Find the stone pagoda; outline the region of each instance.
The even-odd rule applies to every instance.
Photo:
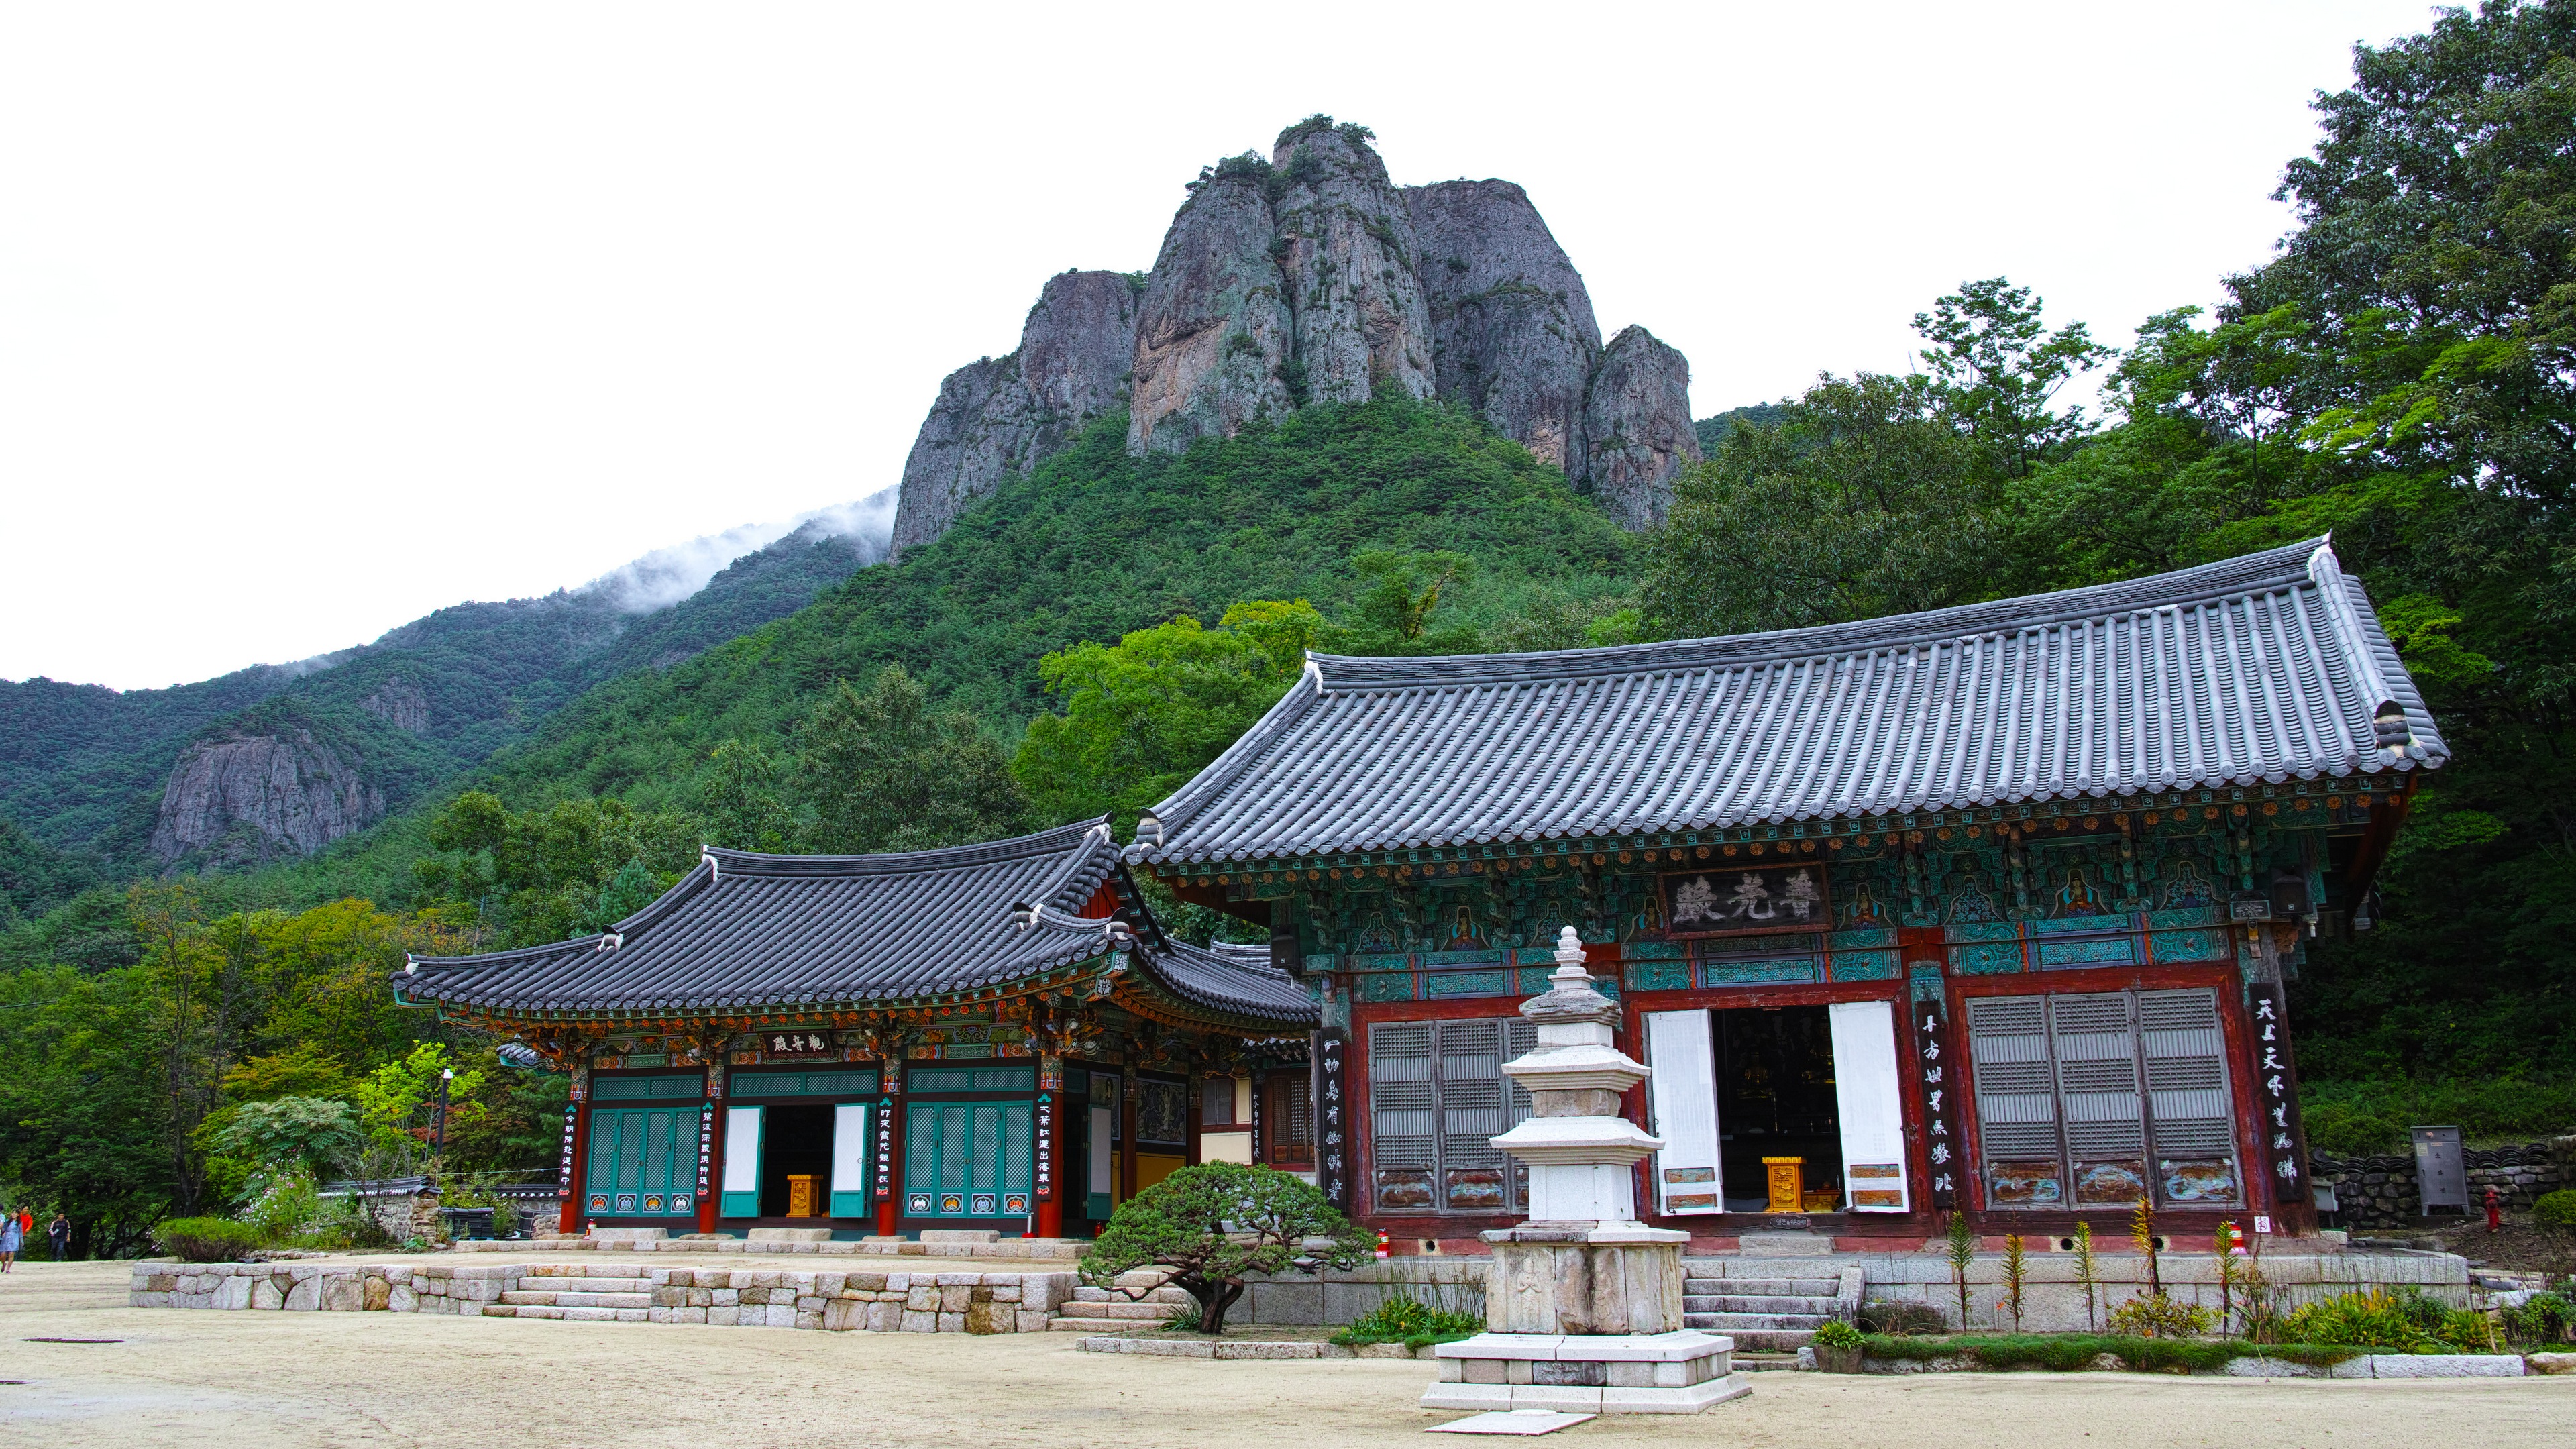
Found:
[[[1545,1410],[1575,1413],[1695,1413],[1750,1391],[1731,1363],[1732,1339],[1683,1327],[1683,1249],[1688,1233],[1647,1227],[1636,1221],[1633,1166],[1665,1144],[1619,1115],[1622,1096],[1650,1072],[1613,1045],[1618,1006],[1594,988],[1575,929],[1561,932],[1550,989],[1520,1007],[1537,1028],[1536,1049],[1502,1068],[1532,1094],[1532,1116],[1491,1143],[1528,1165],[1530,1218],[1519,1226],[1483,1234],[1494,1254],[1487,1295],[1488,1332],[1437,1348],[1441,1376],[1420,1401],[1425,1408],[1498,1411]]]

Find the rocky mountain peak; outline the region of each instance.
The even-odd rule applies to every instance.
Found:
[[[962,509],[1068,442],[1081,423],[1125,401],[1131,452],[1174,452],[1310,404],[1438,396],[1456,399],[1598,498],[1630,528],[1659,522],[1669,503],[1672,475],[1699,455],[1688,412],[1686,359],[1636,327],[1605,348],[1582,279],[1521,187],[1497,179],[1395,187],[1366,127],[1316,114],[1281,131],[1268,158],[1247,151],[1203,169],[1170,224],[1141,290],[1114,272],[1067,272],[1048,282],[1014,354],[968,365],[946,378],[906,463],[893,541],[898,549],[934,539]]]

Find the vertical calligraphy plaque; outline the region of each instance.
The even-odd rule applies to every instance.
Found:
[[[2295,1065],[2287,1030],[2285,992],[2279,982],[2259,982],[2248,987],[2250,1077],[2255,1101],[2261,1113],[2259,1169],[2271,1184],[2277,1208],[2296,1225],[2304,1225],[2314,1209],[2313,1187],[2304,1157],[2304,1133],[2299,1111]]]
[[[559,1177],[559,1199],[569,1200],[574,1196],[575,1150],[579,1109],[578,1103],[570,1103],[565,1108],[561,1143]]]
[[[1315,1157],[1318,1187],[1338,1210],[1351,1211],[1347,1150],[1349,1133],[1345,1083],[1345,1054],[1347,1043],[1341,1032],[1318,1032],[1313,1039],[1313,1076],[1317,1141]]]
[[[1963,1158],[1964,1145],[1958,1126],[1958,1094],[1963,1082],[1949,1030],[1944,998],[1911,1001],[1912,1036],[1918,1067],[1916,1074],[1931,1206],[1947,1212],[1959,1206],[1959,1186],[1970,1170]]]

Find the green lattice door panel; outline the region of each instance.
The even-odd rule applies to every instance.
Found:
[[[584,1200],[588,1214],[615,1216],[685,1216],[694,1213],[700,1111],[695,1105],[683,1108],[592,1108]]]
[[[1033,1103],[1012,1102],[912,1103],[907,1109],[905,1143],[905,1214],[912,1217],[1023,1217],[1032,1210],[1034,1173]]]

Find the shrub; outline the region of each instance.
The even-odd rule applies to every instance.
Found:
[[[2503,1326],[2508,1337],[2518,1343],[2555,1343],[2567,1339],[2571,1324],[2576,1324],[2576,1305],[2556,1292],[2535,1293],[2522,1307],[2502,1310]]]
[[[2448,1310],[2434,1336],[2441,1342],[2471,1352],[2499,1352],[2502,1346],[2497,1324],[2483,1313],[2473,1310]]]
[[[1910,1302],[1873,1302],[1863,1304],[1859,1314],[1860,1326],[1864,1333],[1893,1336],[1938,1335],[1948,1331],[1947,1321],[1939,1309],[1929,1304]]]
[[[1482,1331],[1485,1325],[1481,1316],[1436,1308],[1409,1297],[1397,1296],[1385,1299],[1333,1338],[1333,1342],[1345,1344],[1397,1342],[1418,1343],[1467,1337]]]
[[[1829,1320],[1818,1327],[1813,1341],[1819,1346],[1836,1349],[1858,1348],[1863,1344],[1863,1337],[1859,1330],[1852,1325],[1838,1320]]]
[[[1192,1332],[1199,1331],[1201,1324],[1201,1311],[1197,1303],[1193,1302],[1175,1310],[1162,1324],[1163,1330]]]
[[[2541,1196],[2534,1204],[2533,1213],[2535,1221],[2544,1226],[2564,1230],[2576,1230],[2576,1189],[2561,1189]]]
[[[301,1234],[326,1212],[326,1205],[312,1179],[298,1171],[273,1177],[258,1197],[244,1211],[244,1220],[256,1230],[263,1245],[285,1244]]]
[[[2214,1310],[2173,1299],[2160,1291],[2137,1296],[2113,1309],[2109,1315],[2108,1325],[2114,1334],[2155,1339],[2191,1338],[2207,1333],[2216,1327],[2218,1316]]]
[[[242,1255],[263,1245],[261,1234],[255,1225],[221,1218],[201,1217],[167,1220],[153,1231],[160,1250],[189,1263],[236,1262]]]
[[[2258,1346],[2241,1340],[2187,1340],[2092,1334],[2027,1334],[1934,1338],[1864,1337],[1863,1345],[1868,1357],[1923,1360],[1958,1357],[1989,1369],[2042,1368],[2065,1373],[2090,1369],[2102,1354],[2113,1355],[2127,1368],[2148,1372],[2217,1372],[2234,1358],[2261,1356],[2322,1367],[2360,1355],[2362,1349],[2308,1344]]]
[[[2286,1318],[2283,1330],[2296,1341],[2323,1344],[2343,1344],[2413,1352],[2434,1348],[2434,1337],[2420,1321],[2420,1312],[2408,1298],[2379,1290],[2345,1293],[2299,1307]]]

